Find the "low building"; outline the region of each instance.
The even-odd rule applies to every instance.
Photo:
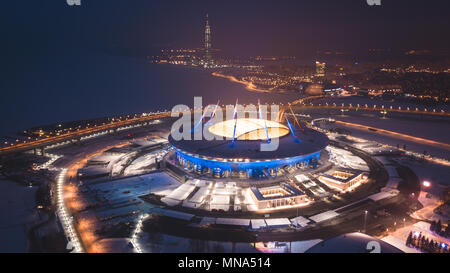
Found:
[[[334,168],[319,176],[318,179],[321,182],[325,184],[329,187],[342,191],[346,191],[358,185],[367,181],[367,174],[362,171],[358,170],[351,169],[345,168]]]
[[[296,188],[288,184],[284,183],[279,185],[259,188],[255,187],[251,187],[251,196],[256,205],[259,210],[270,209],[274,209],[279,207],[288,206],[292,206],[309,203],[309,200],[305,194]]]

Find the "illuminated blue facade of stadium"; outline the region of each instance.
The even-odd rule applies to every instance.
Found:
[[[279,168],[299,168],[306,167],[317,162],[320,156],[321,150],[307,155],[302,155],[280,159],[275,159],[257,160],[253,161],[248,159],[238,159],[224,160],[205,158],[199,155],[194,155],[180,150],[173,146],[175,153],[175,157],[179,164],[200,173],[209,172],[215,177],[229,177],[234,172],[243,174],[247,177],[262,177],[269,176],[274,177],[277,175]]]

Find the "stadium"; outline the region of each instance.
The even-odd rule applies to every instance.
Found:
[[[275,177],[288,169],[304,169],[316,166],[322,150],[328,145],[328,139],[326,135],[317,131],[301,125],[297,121],[297,126],[291,124],[288,119],[286,125],[276,121],[263,119],[249,118],[238,118],[223,121],[212,124],[205,123],[206,130],[217,138],[213,140],[194,140],[195,129],[191,131],[191,140],[176,140],[170,135],[169,140],[174,150],[176,164],[199,174],[208,175],[218,178],[234,177],[247,178],[254,178]],[[261,151],[261,144],[266,144],[278,141],[278,148],[272,151]]]

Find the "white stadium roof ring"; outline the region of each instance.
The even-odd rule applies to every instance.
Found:
[[[209,127],[209,132],[216,135],[226,138],[233,139],[233,133],[235,133],[235,139],[240,140],[263,140],[267,139],[278,138],[287,135],[289,132],[289,128],[282,124],[278,122],[270,120],[259,119],[245,118],[239,119],[232,119],[221,122],[216,123]],[[236,132],[233,131],[236,124]]]

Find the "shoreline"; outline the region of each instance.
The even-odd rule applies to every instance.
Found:
[[[245,81],[238,80],[236,77],[228,75],[225,75],[218,72],[215,72],[211,73],[212,76],[227,79],[232,82],[238,83],[244,85],[246,90],[255,92],[264,93],[271,93],[270,90],[266,90],[257,88],[253,83]]]

